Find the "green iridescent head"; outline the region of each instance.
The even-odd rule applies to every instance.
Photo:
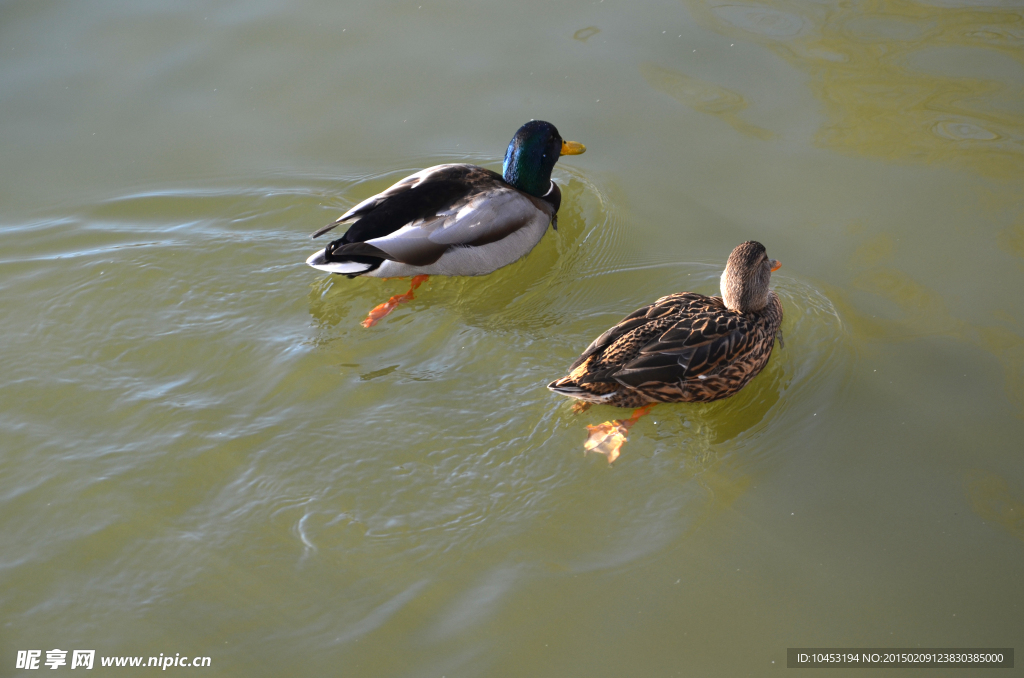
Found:
[[[503,176],[508,183],[529,194],[540,197],[546,194],[550,188],[551,173],[560,155],[576,155],[584,152],[585,148],[582,144],[563,140],[554,126],[546,121],[534,120],[525,124],[516,132],[507,149],[503,166]]]

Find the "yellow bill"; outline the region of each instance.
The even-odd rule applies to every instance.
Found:
[[[562,147],[560,155],[577,155],[582,154],[586,151],[586,147],[582,144],[577,142],[563,140]]]

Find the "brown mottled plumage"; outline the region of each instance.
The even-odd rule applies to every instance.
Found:
[[[549,384],[548,388],[557,393],[586,401],[634,408],[657,402],[707,402],[727,397],[736,393],[764,368],[770,357],[783,317],[782,305],[777,295],[768,289],[771,273],[780,266],[779,262],[768,258],[764,246],[749,240],[733,250],[721,279],[722,297],[710,297],[689,292],[672,294],[634,312],[596,339],[573,364],[568,375]]]

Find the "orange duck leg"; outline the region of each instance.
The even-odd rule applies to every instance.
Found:
[[[374,307],[369,313],[366,319],[360,323],[362,326],[367,328],[371,327],[397,307],[400,303],[414,299],[414,291],[425,281],[430,277],[427,275],[417,275],[412,278],[410,289],[404,294],[392,296],[389,300]]]
[[[651,403],[634,410],[632,414],[628,419],[605,422],[599,425],[587,425],[589,435],[588,439],[584,444],[584,453],[593,452],[605,455],[610,465],[619,457],[621,447],[625,444],[628,430],[643,416],[647,414],[658,403]]]

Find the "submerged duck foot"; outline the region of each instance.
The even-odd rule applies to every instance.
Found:
[[[371,310],[366,318],[360,323],[363,327],[367,328],[371,327],[397,307],[400,303],[414,299],[414,291],[425,281],[429,278],[429,275],[417,275],[412,278],[410,289],[404,294],[392,296],[388,301],[378,305]]]
[[[652,403],[636,409],[628,419],[605,422],[599,425],[587,425],[589,437],[584,444],[584,453],[593,452],[606,456],[610,465],[619,457],[621,448],[626,442],[628,430],[643,416],[647,414],[658,403]]]

